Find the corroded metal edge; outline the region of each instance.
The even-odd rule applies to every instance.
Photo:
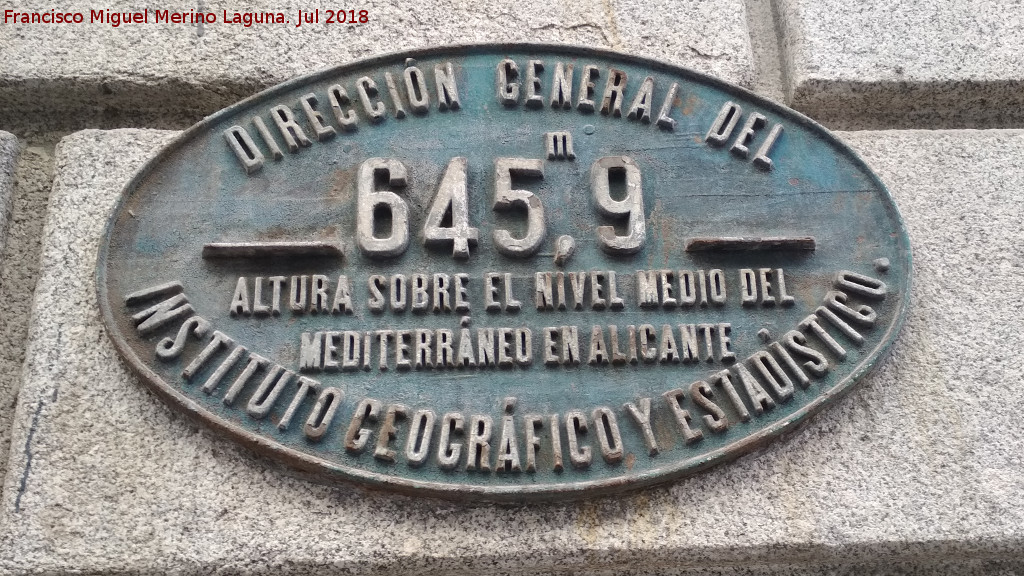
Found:
[[[751,452],[806,423],[809,418],[843,396],[885,359],[907,316],[912,288],[912,253],[905,223],[887,187],[856,152],[818,123],[804,115],[743,88],[690,69],[644,57],[633,56],[619,51],[562,44],[524,43],[495,43],[491,44],[465,44],[390,53],[358,60],[298,77],[258,93],[209,116],[181,133],[145,164],[126,185],[105,225],[97,260],[97,297],[104,326],[116,348],[134,373],[165,401],[182,411],[190,418],[226,435],[250,449],[311,475],[310,479],[327,482],[343,479],[403,493],[452,499],[473,496],[483,499],[509,502],[571,500],[665,483],[703,471]],[[738,96],[792,119],[811,131],[824,137],[823,141],[850,159],[853,165],[867,174],[882,196],[883,203],[899,227],[899,242],[907,271],[906,286],[891,324],[879,342],[847,376],[830,389],[820,391],[817,398],[787,418],[752,433],[738,441],[703,455],[626,478],[558,484],[494,487],[416,481],[352,469],[295,450],[247,431],[209,413],[165,382],[138,358],[117,331],[106,288],[106,264],[114,224],[130,196],[135,193],[141,183],[164,159],[221,119],[262,100],[358,67],[379,66],[406,58],[424,58],[448,55],[459,56],[468,52],[499,53],[503,50],[545,51],[576,56],[589,55],[611,59],[620,59],[666,73],[675,74]]]

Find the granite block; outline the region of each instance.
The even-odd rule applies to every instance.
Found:
[[[0,131],[0,253],[4,248],[9,222],[14,193],[15,170],[19,153],[19,144],[17,139],[14,135]]]
[[[1024,116],[1024,29],[1019,2],[1005,0],[912,2],[862,1],[776,0],[777,17],[780,25],[783,69],[789,105],[832,127],[850,129],[915,127],[930,128],[976,128],[1021,126]]]
[[[147,23],[95,23],[90,23],[91,11],[120,13],[143,10],[138,3],[119,0],[105,4],[105,10],[86,0],[71,0],[60,9],[83,14],[83,24],[6,24],[0,27],[0,100],[9,104],[0,110],[0,126],[4,120],[4,108],[18,117],[10,121],[22,123],[27,113],[39,123],[57,123],[59,127],[105,125],[108,117],[142,118],[147,126],[174,124],[174,117],[188,118],[182,127],[262,89],[315,70],[383,53],[457,43],[546,42],[609,48],[687,66],[748,87],[753,84],[753,63],[743,0],[725,0],[713,3],[697,0],[638,2],[634,0],[583,0],[569,4],[537,0],[513,3],[496,0],[403,3],[369,0],[353,6],[314,1],[216,0],[167,2],[146,12]],[[156,23],[156,8],[188,14],[212,13],[216,23]],[[366,9],[368,22],[361,24],[327,24],[327,9]],[[238,13],[262,14],[280,12],[287,23],[243,25],[223,22]],[[17,12],[48,12],[54,7],[44,0],[27,0],[18,4]],[[320,23],[297,25],[299,12],[317,11]],[[42,111],[61,109],[61,114],[42,115]]]
[[[38,275],[40,242],[47,201],[52,183],[52,148],[29,144],[22,148],[16,164],[12,165],[6,194],[9,198],[10,215],[4,219],[7,224],[5,239],[0,248],[0,455],[0,474],[6,473],[6,457],[17,395],[21,384],[21,374],[33,294]],[[0,141],[12,142],[11,138]]]
[[[0,131],[0,271],[8,265],[9,256],[6,252],[8,230],[10,226],[12,207],[14,202],[16,173],[20,149],[19,142],[14,135]],[[11,379],[0,376],[0,453],[5,453],[13,411],[14,401],[19,380],[16,375],[18,370],[14,369]],[[19,348],[19,342],[12,343],[0,338],[0,363],[9,355],[16,352],[15,348]],[[6,326],[10,323],[7,304],[0,304],[0,335],[7,333]],[[0,472],[6,471],[4,458],[0,457]],[[28,299],[23,299],[22,303],[27,305]],[[4,279],[0,272],[0,281]],[[0,284],[0,292],[4,286]]]
[[[327,574],[437,573],[800,574],[930,573],[955,570],[968,575],[1024,571],[1024,460],[1024,429],[1018,423],[1024,400],[1017,373],[1024,357],[1022,272],[1024,261],[1018,242],[1024,214],[1017,191],[1024,185],[1024,131],[842,133],[889,185],[906,220],[916,255],[911,315],[888,360],[850,395],[798,431],[759,452],[697,476],[652,489],[569,504],[500,505],[397,496],[352,485],[318,486],[251,454],[176,415],[129,374],[108,340],[95,307],[94,262],[103,224],[127,178],[173,134],[153,131],[82,131],[63,140],[57,151],[57,174],[45,231],[42,261],[0,515],[0,572]]]

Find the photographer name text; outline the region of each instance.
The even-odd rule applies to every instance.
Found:
[[[321,9],[305,10],[300,9],[294,14],[277,11],[237,11],[221,10],[219,15],[216,11],[179,11],[152,9],[133,11],[116,11],[108,9],[91,9],[87,11],[63,11],[58,9],[30,12],[4,9],[3,24],[36,24],[49,25],[72,24],[102,24],[117,28],[123,25],[136,24],[182,24],[193,25],[221,23],[246,27],[269,24],[295,26],[326,24],[339,24],[356,25],[368,23],[371,17],[368,10]]]

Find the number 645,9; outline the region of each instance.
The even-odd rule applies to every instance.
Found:
[[[406,186],[408,180],[406,167],[399,160],[391,158],[369,158],[359,166],[357,180],[357,242],[361,251],[369,257],[396,257],[407,249],[410,237],[408,205],[398,193]],[[600,214],[612,220],[627,221],[626,233],[619,236],[613,226],[603,225],[595,227],[600,248],[611,254],[631,254],[640,250],[646,241],[646,232],[641,173],[635,162],[627,156],[607,156],[596,160],[590,168],[590,186],[594,202]],[[507,257],[528,258],[538,251],[546,235],[545,211],[540,197],[530,191],[512,188],[512,176],[543,178],[543,161],[538,159],[514,158],[498,158],[494,160],[495,186],[492,208],[499,212],[515,207],[526,211],[525,233],[519,238],[504,229],[493,229],[492,236],[496,248]],[[423,239],[426,245],[451,245],[453,257],[466,259],[479,238],[479,230],[469,223],[467,180],[467,158],[455,156],[447,164],[423,225]],[[625,176],[625,192],[621,200],[611,197],[611,176],[616,172]],[[377,236],[376,215],[389,210],[391,217],[390,233],[385,237]],[[387,183],[379,190],[378,182]]]

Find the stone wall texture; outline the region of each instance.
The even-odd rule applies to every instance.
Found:
[[[998,127],[1021,122],[1023,98],[1020,82],[1024,79],[1024,44],[1020,40],[1024,28],[1019,3],[1003,0],[962,2],[955,0],[939,0],[927,3],[874,0],[843,2],[828,0],[780,0],[776,2],[787,96],[792,106],[816,118],[826,118],[833,124],[880,127],[936,126],[953,127]]]
[[[360,25],[334,24],[294,26],[298,10],[335,9],[339,6],[322,1],[216,0],[200,2],[203,11],[213,11],[221,21],[224,13],[275,11],[286,13],[293,23],[245,26],[220,23],[209,25],[151,24],[86,24],[61,27],[0,26],[0,44],[5,50],[0,62],[0,97],[17,109],[37,113],[55,108],[86,115],[125,113],[166,117],[189,116],[196,119],[289,78],[356,59],[381,53],[456,43],[509,42],[569,43],[614,49],[657,58],[693,68],[748,87],[754,83],[754,72],[744,6],[740,0],[659,2],[653,4],[619,0],[584,0],[568,4],[541,1],[509,2],[490,0],[442,3],[369,1],[359,5],[368,12],[369,22]],[[88,13],[98,5],[82,0],[72,0],[61,9]],[[197,9],[197,4],[170,0],[159,8],[184,12]],[[18,10],[50,10],[45,0],[20,1]],[[110,9],[138,10],[134,2],[112,2]]]
[[[19,154],[19,144],[17,138],[12,134],[5,132],[0,132],[0,252],[5,244],[12,203],[14,195],[16,162]]]
[[[0,574],[645,574],[1024,574],[1024,388],[1018,383],[1024,358],[1024,206],[1024,100],[1020,5],[1007,1],[899,3],[793,0],[481,2],[364,2],[371,21],[357,26],[120,25],[59,26],[0,24],[0,169],[0,449],[3,484],[0,499]],[[102,227],[128,178],[176,132],[207,114],[293,76],[370,55],[449,43],[526,41],[581,44],[648,56],[693,68],[782,101],[839,132],[888,186],[905,220],[915,255],[910,315],[887,360],[848,396],[794,433],[730,464],[661,487],[569,504],[514,506],[405,497],[354,486],[313,484],[179,417],[129,373],[105,334],[96,305],[95,260]],[[206,0],[158,9],[293,12],[334,7],[320,1]],[[56,5],[26,0],[17,11],[48,11]],[[99,6],[70,0],[62,10],[86,12]],[[135,4],[114,0],[110,10],[138,10]]]

